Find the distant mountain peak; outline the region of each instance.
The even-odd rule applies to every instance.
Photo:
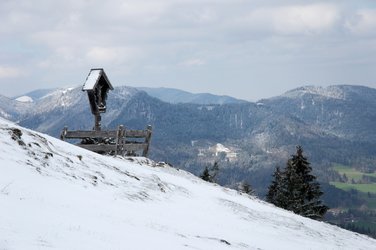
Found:
[[[281,96],[294,98],[303,96],[307,94],[314,95],[322,96],[327,98],[340,99],[342,100],[345,99],[345,92],[342,85],[324,87],[320,86],[315,86],[309,85],[311,86],[305,86],[294,89],[289,91]]]
[[[30,92],[25,93],[21,95],[16,96],[10,99],[16,100],[21,97],[26,96],[31,98],[34,102],[53,92],[58,89],[54,88],[51,88],[53,89],[40,89],[34,90]]]
[[[234,98],[230,96],[224,95],[216,95],[208,93],[192,93],[182,90],[172,88],[168,88],[162,87],[163,88],[158,88],[138,87],[137,89],[144,91],[149,95],[153,97],[157,98],[165,102],[176,104],[177,103],[189,103],[206,105],[211,104],[220,104],[220,105],[224,104],[245,103],[246,101]]]
[[[114,91],[109,92],[109,94],[114,94],[125,97],[130,97],[136,94],[137,93],[141,91],[136,88],[127,86],[116,86],[118,87],[114,87]]]

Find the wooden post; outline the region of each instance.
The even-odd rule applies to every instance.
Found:
[[[146,129],[147,133],[145,137],[145,143],[146,145],[143,151],[143,152],[142,156],[147,157],[149,149],[151,138],[152,130],[152,126],[150,125],[148,125]]]
[[[68,128],[66,127],[68,126],[64,126],[64,128],[60,136],[60,139],[64,141],[65,141],[65,137],[67,133]]]
[[[124,155],[124,147],[125,139],[124,141],[125,134],[125,130],[123,125],[120,125],[118,128],[116,137],[115,142],[116,140],[116,150],[115,155]]]
[[[95,123],[94,130],[96,131],[100,131],[101,129],[101,116],[99,112],[94,115],[95,119]]]

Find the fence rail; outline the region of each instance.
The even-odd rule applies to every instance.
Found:
[[[76,130],[69,131],[67,127],[64,128],[61,134],[61,139],[65,141],[67,139],[81,139],[81,142],[76,145],[88,150],[99,153],[122,155],[136,155],[139,151],[141,155],[146,157],[149,150],[152,132],[152,127],[148,126],[145,130],[127,130],[122,125],[116,130],[94,130],[92,131]],[[136,139],[143,139],[143,141],[133,141]],[[85,143],[84,139],[89,139]]]

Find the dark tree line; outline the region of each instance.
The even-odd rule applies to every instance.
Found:
[[[291,156],[291,157],[287,162],[286,166],[282,171],[278,166],[273,175],[273,180],[270,186],[266,197],[267,201],[279,207],[292,211],[297,214],[314,219],[322,219],[328,208],[327,206],[323,205],[320,198],[323,193],[320,189],[320,185],[316,180],[315,176],[311,174],[312,169],[306,157],[303,156],[303,150],[301,146],[298,146],[296,154]]]
[[[206,166],[200,176],[201,179],[208,182],[214,183],[218,183],[219,165],[217,161],[215,161],[213,165],[213,166],[210,167]],[[247,181],[243,180],[242,182],[238,183],[239,184],[233,188],[237,189],[239,192],[244,193],[253,196],[257,195],[255,193],[255,192],[252,187]]]

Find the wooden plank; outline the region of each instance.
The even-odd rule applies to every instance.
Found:
[[[144,156],[147,156],[149,148],[152,131],[151,126],[148,126],[146,130],[126,130],[121,124],[117,130],[103,131],[68,131],[67,127],[64,128],[61,134],[61,140],[70,139],[99,138],[112,138],[116,144],[77,144],[81,147],[94,152],[113,152],[117,155],[123,155],[127,153],[138,152]],[[138,139],[145,139],[143,140],[136,140]],[[132,139],[136,139],[133,142]]]
[[[78,146],[85,149],[95,152],[99,152],[103,151],[105,152],[116,151],[117,147],[116,145],[106,144],[77,144],[77,146]]]
[[[107,137],[115,138],[117,134],[117,132],[116,130],[112,131],[108,131],[102,130],[104,131],[65,131],[64,138],[78,138],[76,139],[83,138],[109,138]]]
[[[84,148],[91,151],[96,152],[105,151],[103,152],[115,151],[117,150],[117,146],[116,145],[104,144],[77,144],[77,146]],[[125,151],[135,151],[144,150],[146,147],[147,149],[147,144],[143,143],[139,143],[141,144],[124,144],[123,146]]]
[[[149,149],[151,139],[152,131],[152,126],[150,125],[148,125],[146,130],[147,134],[145,138],[145,142],[146,146],[143,151],[142,156],[147,157]]]
[[[147,136],[148,132],[149,131],[143,130],[126,130],[126,137],[137,138],[145,138]]]
[[[143,143],[139,143],[141,144],[124,144],[124,149],[127,151],[135,151],[144,150],[147,146],[147,144]]]
[[[117,130],[105,131],[107,130],[99,131],[82,131],[79,130],[75,131],[64,131],[64,138],[96,138],[109,137],[116,138],[117,136]],[[126,137],[137,138],[144,138],[148,136],[149,132],[146,130],[125,130],[125,135]]]

